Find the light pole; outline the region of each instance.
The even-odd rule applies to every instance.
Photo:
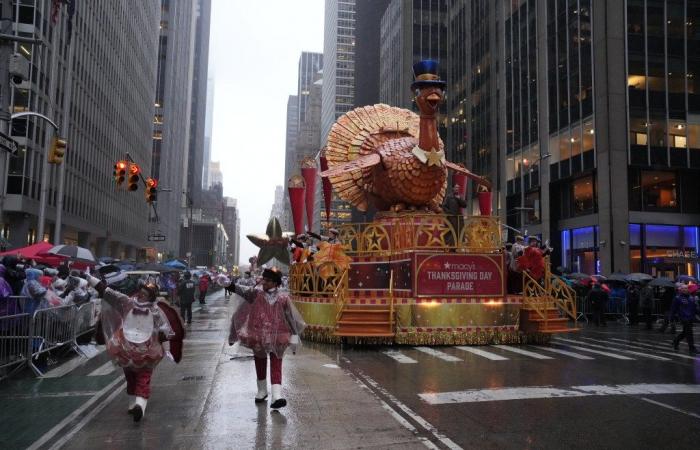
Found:
[[[520,211],[520,228],[526,232],[525,228],[527,213],[529,211],[534,211],[534,207],[525,207],[525,185],[524,180],[525,172],[522,166],[529,167],[531,171],[533,167],[540,162],[547,159],[552,156],[550,152],[530,162],[527,158],[523,159],[521,164],[520,179],[520,206],[513,209]],[[538,167],[538,188],[541,183],[540,172]]]

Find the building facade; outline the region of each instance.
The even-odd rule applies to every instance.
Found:
[[[166,188],[170,191],[160,193],[151,212],[149,223],[149,234],[156,233],[165,236],[165,241],[149,244],[166,258],[178,257],[181,207],[181,193],[187,189],[186,178],[182,176],[188,171],[191,128],[181,125],[190,123],[193,113],[191,95],[193,84],[193,67],[196,24],[196,0],[176,1],[162,0],[161,7],[160,32],[155,107],[153,122],[153,150],[150,176],[158,180],[160,190]]]
[[[672,277],[682,274],[698,275],[698,226],[700,218],[699,180],[700,168],[698,132],[700,128],[697,83],[700,61],[696,49],[700,4],[695,1],[632,0],[613,2],[594,0],[502,2],[505,29],[504,100],[505,121],[501,124],[506,156],[505,179],[501,186],[506,195],[506,215],[510,224],[519,225],[550,238],[557,250],[553,258],[558,265],[586,273],[639,272]]]
[[[226,255],[226,266],[239,265],[240,225],[240,220],[237,208],[237,200],[229,197],[224,197],[224,210],[222,220],[224,228],[228,237]]]
[[[324,34],[322,106],[321,115],[321,143],[325,145],[329,131],[337,119],[344,113],[353,109],[354,95],[354,77],[355,39],[354,35],[355,25],[355,0],[326,0],[325,5]],[[347,222],[351,220],[351,206],[334,196],[330,214],[330,223]]]
[[[30,79],[12,88],[12,112],[32,111],[45,114],[60,123],[68,123],[64,195],[58,200],[59,166],[47,166],[44,162],[53,132],[47,132],[47,123],[33,118],[13,120],[11,134],[21,147],[17,156],[10,157],[3,201],[3,235],[16,247],[52,239],[57,205],[62,202],[62,231],[58,241],[86,246],[98,256],[136,257],[139,249],[145,246],[148,227],[148,208],[142,194],[116,190],[112,173],[114,164],[125,157],[126,149],[145,173],[150,173],[161,1],[157,0],[131,1],[128,8],[117,2],[83,2],[71,13],[66,7],[59,8],[56,23],[51,19],[53,2],[49,0],[37,0],[15,3],[16,19],[13,26],[19,34],[43,40],[47,45],[15,44],[15,50],[30,62]],[[43,169],[47,171],[46,231],[42,237],[36,234]],[[70,32],[74,55],[72,69],[67,73],[68,39]],[[65,79],[72,83],[70,99],[65,98]]]

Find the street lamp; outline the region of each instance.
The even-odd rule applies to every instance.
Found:
[[[520,174],[520,206],[513,209],[520,211],[520,223],[521,229],[525,230],[525,225],[526,215],[528,211],[534,211],[534,208],[530,207],[525,207],[525,187],[524,178],[525,174],[522,166],[530,167],[530,171],[537,164],[542,161],[547,159],[552,156],[551,153],[547,153],[534,160],[530,161],[526,158],[522,159]],[[541,183],[540,172],[538,169],[538,187]]]

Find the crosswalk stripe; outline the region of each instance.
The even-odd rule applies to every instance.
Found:
[[[545,360],[546,359],[554,359],[551,357],[547,356],[519,348],[506,345],[493,345],[493,347],[527,356],[537,359]]]
[[[599,350],[583,347],[571,344],[558,344],[561,345],[565,345],[568,347],[578,350],[587,352],[601,355],[610,357],[615,359],[624,360],[634,360],[634,358],[629,357]]]
[[[415,347],[415,349],[427,354],[448,362],[458,362],[463,360],[456,357],[440,351],[427,347]]]
[[[518,400],[559,398],[598,396],[635,395],[692,394],[700,394],[700,385],[692,384],[628,384],[626,385],[590,385],[559,387],[549,386],[514,387],[475,389],[461,391],[428,393],[418,394],[421,399],[430,405]]]
[[[482,350],[477,348],[472,347],[460,346],[455,347],[460,350],[464,351],[480,356],[484,357],[490,360],[497,361],[501,361],[510,359],[500,355]]]
[[[629,350],[614,348],[614,350],[624,353],[640,356],[661,361],[670,361],[670,359],[665,357],[655,355],[646,353]],[[559,338],[559,337],[554,339],[558,342],[569,342],[582,345],[587,345],[592,347],[605,349],[609,349],[609,346],[605,346],[564,338]]]
[[[400,363],[416,363],[419,362],[405,355],[399,351],[391,350],[383,352],[383,353],[388,356]]]
[[[108,362],[99,367],[88,374],[88,376],[100,376],[107,375],[111,373],[115,370],[116,366],[111,362],[113,361],[108,361]]]
[[[696,360],[700,361],[700,357],[695,357],[680,353],[669,351],[665,351],[661,349],[665,349],[669,348],[658,345],[646,344],[638,341],[625,341],[621,339],[611,338],[611,339],[622,343],[618,345],[625,345],[630,347],[644,350],[648,350],[648,347],[660,350],[654,350],[659,353],[666,354],[678,357],[685,359]],[[599,342],[603,342],[602,340]]]
[[[543,350],[568,356],[578,359],[585,360],[592,360],[596,358],[585,355],[557,348],[550,347],[546,347],[538,347],[538,349]]]
[[[643,343],[647,343],[656,347],[659,347],[661,343],[657,342],[644,340],[639,340],[636,342]],[[680,342],[678,343],[683,345],[687,346],[687,342],[684,340]]]

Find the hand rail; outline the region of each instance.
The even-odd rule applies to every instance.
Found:
[[[394,302],[393,287],[394,273],[393,268],[390,273],[389,295],[390,309],[390,326],[393,333],[395,333],[396,320],[394,320]]]
[[[574,320],[575,326],[577,323],[577,319],[578,317],[576,309],[576,292],[559,277],[553,274],[551,277],[552,282],[551,285],[551,295],[559,309],[563,311]]]
[[[548,320],[548,314],[547,309],[550,303],[548,300],[548,294],[544,287],[526,271],[523,271],[523,301],[525,305],[533,309],[544,321],[546,327]]]
[[[338,320],[339,321],[345,306],[347,293],[348,289],[348,269],[345,269],[342,274],[341,278],[337,284],[335,289],[333,295],[336,300],[336,316],[335,321],[337,325]]]

